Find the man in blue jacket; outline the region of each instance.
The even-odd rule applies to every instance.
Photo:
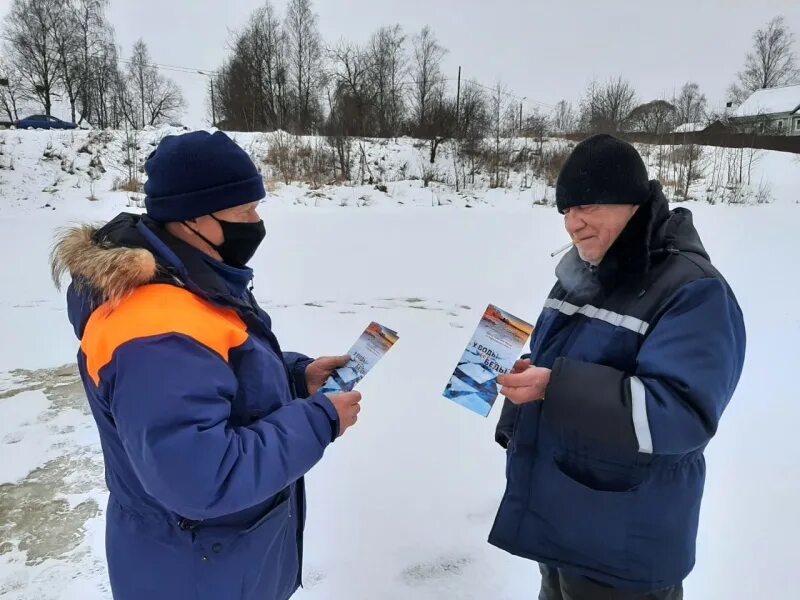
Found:
[[[78,359],[80,373],[100,435],[110,494],[106,519],[106,548],[112,592],[116,600],[234,599],[285,600],[300,586],[305,508],[303,477],[320,459],[326,447],[358,419],[360,393],[326,396],[317,391],[334,369],[346,363],[349,357],[310,358],[282,351],[268,317],[251,294],[252,271],[246,265],[265,236],[265,228],[255,209],[265,194],[262,179],[248,155],[223,133],[194,132],[164,138],[146,163],[146,215],[122,214],[101,228],[81,227],[63,234],[53,252],[53,270],[57,283],[66,270],[73,278],[67,293],[69,316],[81,344]]]
[[[682,597],[682,582],[694,567],[696,535],[705,473],[704,451],[739,380],[745,355],[745,329],[742,313],[728,284],[711,264],[687,209],[670,210],[657,182],[648,180],[645,164],[631,145],[604,134],[579,143],[567,160],[557,182],[557,205],[574,246],[556,268],[557,279],[537,324],[529,352],[501,382],[506,400],[495,437],[507,450],[507,486],[489,542],[512,553],[539,562],[543,580],[539,600],[640,599],[676,600]]]

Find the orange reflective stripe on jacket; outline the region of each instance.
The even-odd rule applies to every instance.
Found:
[[[110,363],[116,350],[129,341],[173,333],[186,336],[215,352],[227,362],[230,350],[242,345],[248,338],[246,326],[235,311],[217,307],[184,289],[169,284],[151,284],[140,288],[116,306],[102,305],[89,318],[80,345],[86,357],[87,371],[96,385],[100,385],[99,371]]]

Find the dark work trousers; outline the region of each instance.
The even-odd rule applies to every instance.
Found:
[[[570,575],[566,576],[557,569],[540,565],[542,580],[541,589],[538,599],[543,600],[683,600],[683,594],[682,585],[643,593],[616,589],[588,578]]]

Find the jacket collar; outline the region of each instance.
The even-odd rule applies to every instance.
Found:
[[[556,268],[556,274],[561,285],[576,303],[587,302],[602,292],[607,293],[626,281],[631,281],[644,278],[653,266],[670,254],[693,253],[708,260],[708,255],[693,224],[691,212],[683,208],[677,208],[671,211],[658,181],[651,181],[649,200],[639,208],[610,248],[603,260],[597,267],[593,267],[581,260],[577,248],[573,248],[565,255]]]
[[[92,306],[107,302],[117,303],[140,286],[152,283],[166,283],[182,286],[203,297],[213,300],[224,300],[235,306],[239,301],[231,296],[231,289],[220,271],[212,267],[199,250],[169,234],[163,226],[146,215],[122,213],[100,228],[85,225],[60,231],[51,255],[51,266],[54,279],[58,285],[65,274],[69,273],[76,288],[90,298]]]
[[[598,278],[603,288],[612,288],[623,280],[642,276],[646,273],[665,247],[664,225],[670,217],[668,202],[657,183],[653,182],[651,186],[651,194],[647,202],[639,207],[596,269]]]

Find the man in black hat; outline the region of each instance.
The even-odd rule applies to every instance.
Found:
[[[546,302],[531,342],[530,354],[518,362],[512,374],[500,378],[506,400],[495,437],[507,450],[507,486],[489,541],[504,550],[539,562],[542,576],[540,600],[649,599],[672,600],[682,598],[682,582],[694,566],[697,529],[705,472],[704,452],[737,385],[745,358],[745,329],[742,313],[728,284],[710,262],[687,209],[670,209],[657,181],[649,181],[643,160],[632,146],[609,135],[597,135],[578,144],[566,162],[557,182],[556,202],[574,246],[556,268],[557,281]]]

